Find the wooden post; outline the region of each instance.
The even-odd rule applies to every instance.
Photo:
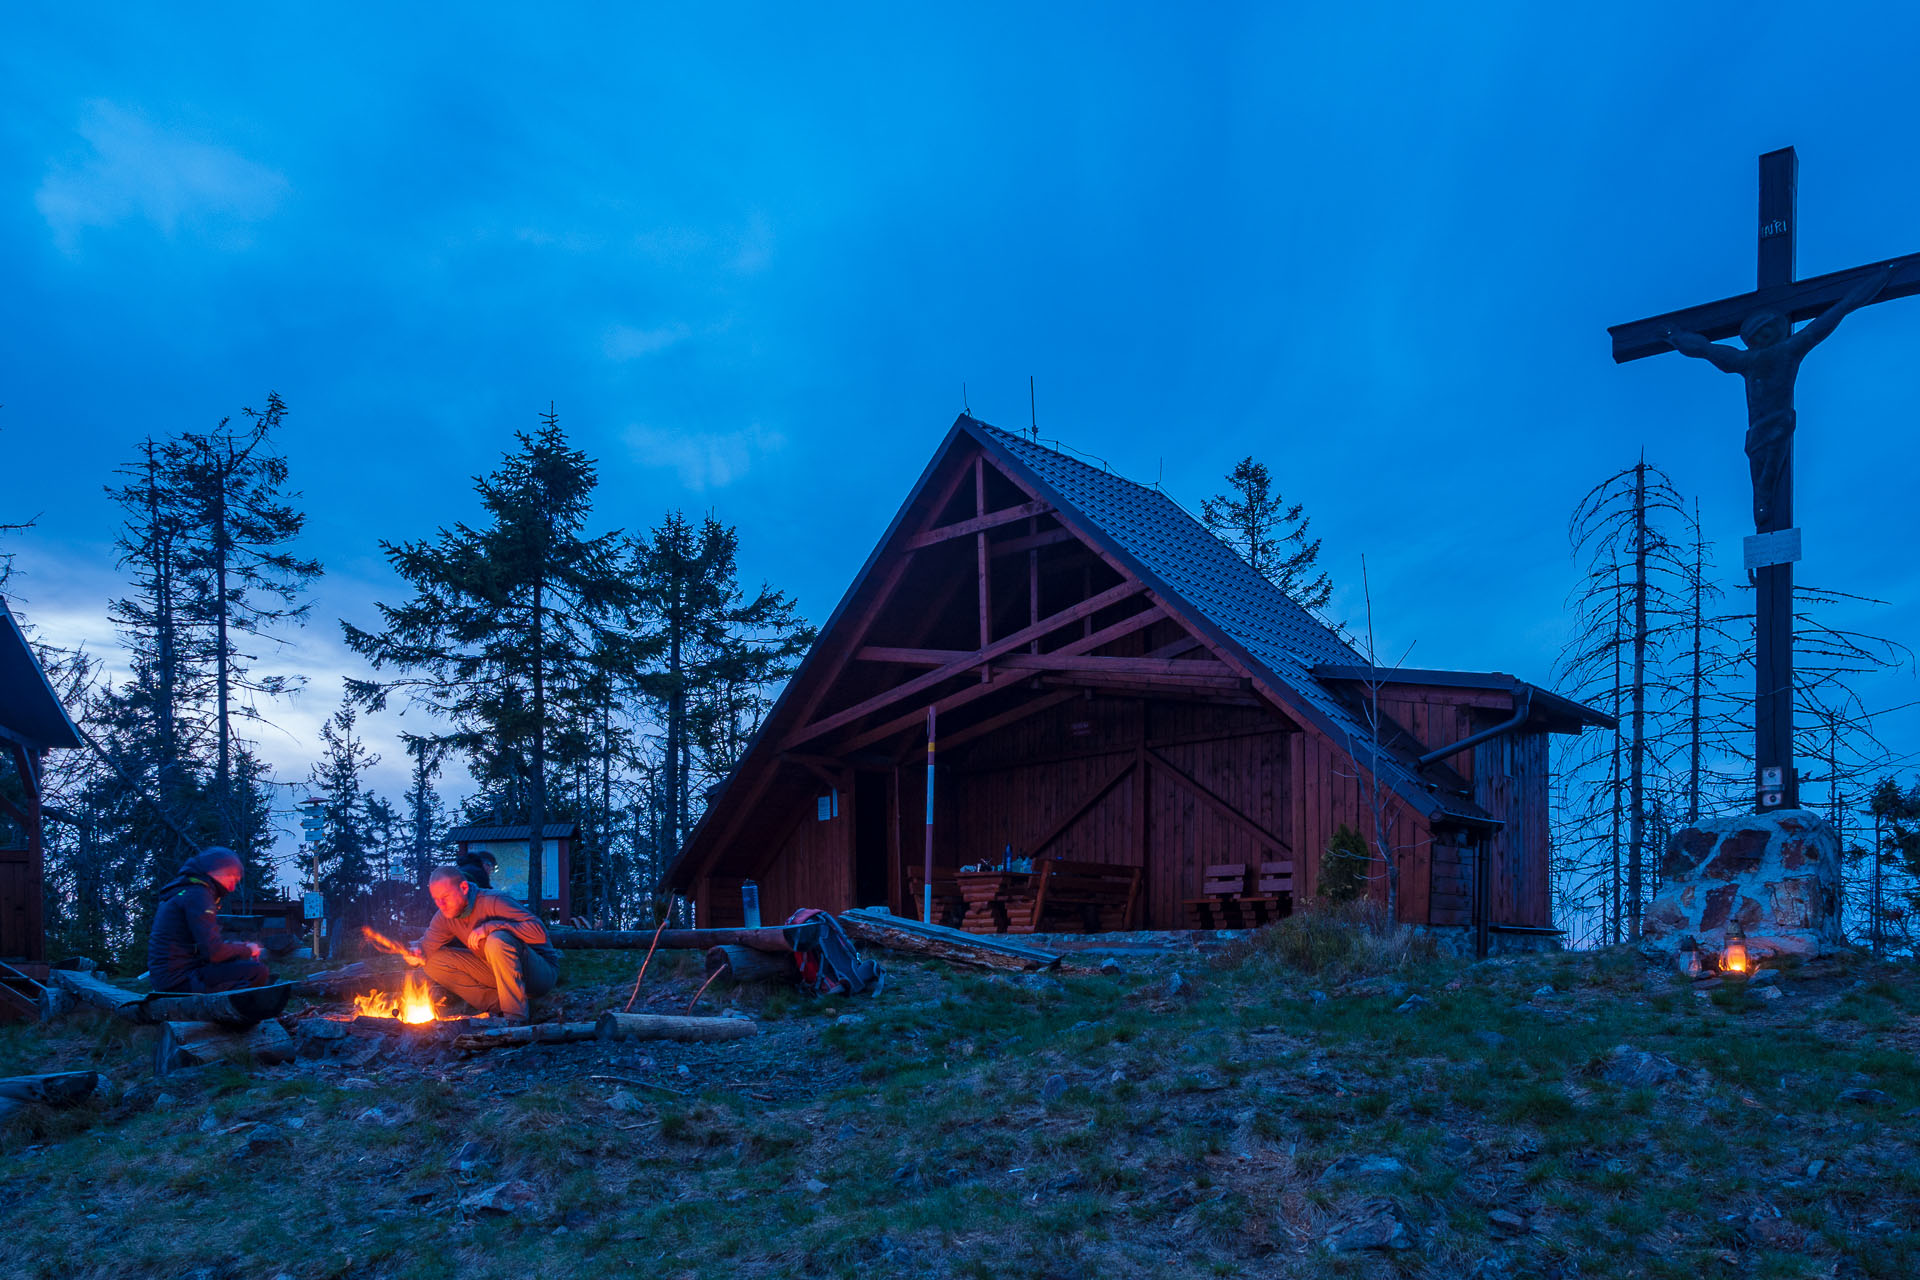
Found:
[[[923,923],[933,925],[932,904],[936,744],[936,709],[930,704],[927,711],[926,816],[923,873]]]
[[[1756,808],[1762,811],[1798,806],[1798,781],[1793,759],[1794,664],[1793,659],[1793,564],[1785,563],[1765,566],[1756,571]],[[1761,290],[1793,283],[1795,271],[1795,232],[1797,193],[1797,156],[1791,147],[1760,156],[1760,219],[1758,246],[1757,288]],[[1777,496],[1765,528],[1755,528],[1758,535],[1793,528],[1793,462],[1791,442],[1778,485]]]

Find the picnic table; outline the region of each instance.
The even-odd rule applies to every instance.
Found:
[[[1092,932],[1130,929],[1140,900],[1140,867],[1043,857],[1030,872],[993,870],[958,872],[955,878],[968,907],[961,928],[976,933]]]

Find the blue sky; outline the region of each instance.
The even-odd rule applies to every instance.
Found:
[[[811,618],[825,618],[966,397],[987,421],[1023,427],[1034,376],[1041,431],[1197,507],[1238,457],[1258,455],[1313,517],[1343,616],[1358,618],[1363,554],[1383,653],[1545,680],[1564,635],[1568,511],[1590,484],[1645,452],[1701,505],[1726,564],[1750,527],[1738,384],[1679,356],[1613,366],[1605,326],[1752,287],[1757,154],[1792,143],[1801,158],[1799,269],[1806,276],[1920,249],[1920,170],[1913,163],[1915,12],[1873,5],[1852,19],[1799,6],[1678,7],[1653,18],[1570,6],[757,7],[477,6],[383,13],[338,6],[16,6],[0,49],[0,520],[40,516],[14,540],[20,606],[52,640],[106,642],[116,514],[101,490],[144,435],[202,428],[277,389],[292,408],[283,444],[311,516],[308,549],[327,563],[311,626],[272,661],[314,677],[262,746],[287,778],[301,775],[347,667],[336,622],[398,592],[376,548],[472,515],[470,484],[552,400],[576,441],[600,460],[602,523],[641,529],[675,506],[738,524],[746,572],[794,591]],[[1919,634],[1912,512],[1920,299],[1869,308],[1809,362],[1800,382],[1799,515],[1808,537],[1801,578],[1894,602],[1861,622],[1910,643]],[[390,723],[370,725],[395,791],[402,763]],[[1904,674],[1871,690],[1879,706],[1920,696]],[[1908,749],[1920,749],[1920,718],[1888,724]]]

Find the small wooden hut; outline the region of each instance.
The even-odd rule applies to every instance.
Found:
[[[31,996],[31,986],[20,978],[44,979],[47,975],[44,915],[44,852],[41,771],[47,750],[78,748],[84,743],[4,600],[0,600],[0,992]],[[14,1004],[13,994],[0,994],[0,1004]]]
[[[528,825],[466,826],[451,829],[445,838],[455,846],[455,860],[470,852],[489,852],[498,863],[491,876],[492,887],[528,904],[547,919],[565,921],[570,915],[571,851],[578,838],[579,825],[570,821],[543,824],[542,888],[537,906],[529,895],[528,876],[532,826]]]
[[[1610,720],[1506,674],[1377,669],[1162,493],[963,414],[915,485],[742,760],[711,803],[661,887],[691,894],[703,922],[736,923],[743,880],[757,882],[764,918],[779,920],[796,908],[878,905],[916,917],[929,822],[937,868],[1050,858],[1139,870],[1126,928],[1182,928],[1212,866],[1292,862],[1294,894],[1312,893],[1324,851],[1343,825],[1394,856],[1402,920],[1486,930],[1550,931],[1547,735]],[[927,763],[930,714],[939,750],[930,806]],[[1370,884],[1384,898],[1384,862],[1374,863]]]

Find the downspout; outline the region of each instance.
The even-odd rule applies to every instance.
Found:
[[[1427,753],[1418,758],[1417,766],[1422,768],[1486,741],[1502,735],[1522,726],[1530,715],[1530,705],[1533,686],[1521,682],[1516,693],[1514,714],[1509,720],[1475,733],[1455,743]]]

